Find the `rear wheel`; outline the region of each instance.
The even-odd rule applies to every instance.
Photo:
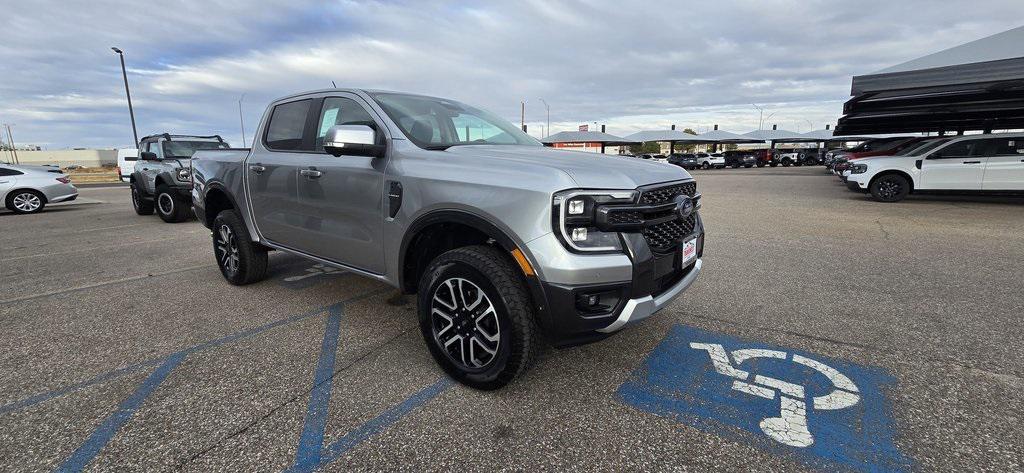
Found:
[[[704,162],[701,167],[706,170],[710,168],[711,167],[709,163],[708,162]]]
[[[906,178],[897,174],[888,174],[876,178],[872,181],[869,187],[869,191],[876,200],[883,202],[896,202],[902,200],[909,194],[910,188],[910,184]]]
[[[137,215],[152,215],[154,209],[154,205],[152,201],[148,201],[143,198],[135,183],[133,182],[130,187],[131,191],[131,196],[133,207]]]
[[[27,214],[36,213],[42,211],[45,206],[46,202],[45,196],[39,192],[31,189],[14,191],[7,196],[6,207],[13,212],[21,214]]]
[[[477,389],[490,390],[501,388],[522,374],[536,357],[540,349],[541,340],[527,289],[507,256],[490,246],[471,246],[448,251],[435,259],[422,276],[419,286],[418,307],[421,332],[433,357],[451,377],[464,384]]]
[[[225,279],[233,285],[244,285],[260,281],[266,276],[268,264],[268,257],[266,248],[251,241],[247,228],[234,210],[226,210],[219,213],[213,221],[213,247],[217,263]]]
[[[176,223],[185,221],[189,216],[190,209],[187,202],[168,186],[164,185],[159,185],[156,190],[156,195],[155,202],[157,214],[167,223]]]

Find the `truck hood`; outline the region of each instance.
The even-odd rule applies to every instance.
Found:
[[[489,160],[493,166],[521,164],[546,167],[563,172],[570,176],[580,188],[605,189],[631,189],[650,184],[690,179],[690,174],[680,167],[672,164],[654,162],[637,158],[584,152],[559,150],[547,147],[504,145],[467,145],[448,148],[445,152]]]

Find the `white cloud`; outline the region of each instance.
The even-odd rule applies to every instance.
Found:
[[[757,127],[757,114],[750,102],[766,107],[783,128],[807,128],[834,122],[849,91],[850,78],[1016,26],[1023,9],[1017,0],[993,0],[935,7],[929,0],[890,2],[721,1],[717,2],[577,1],[541,1],[497,3],[397,2],[344,0],[326,3],[287,0],[265,0],[257,4],[232,0],[176,2],[174,8],[108,0],[94,2],[45,0],[5,7],[9,26],[0,30],[0,59],[5,71],[0,86],[0,120],[18,123],[19,141],[53,143],[57,146],[107,146],[131,141],[118,62],[109,46],[125,49],[140,133],[171,131],[238,135],[237,99],[245,92],[245,119],[251,129],[269,99],[303,90],[337,85],[412,91],[451,97],[484,107],[518,121],[519,101],[526,100],[528,122],[539,126],[544,114],[541,96],[551,105],[554,132],[597,120],[622,135],[641,128],[719,126],[740,133]]]

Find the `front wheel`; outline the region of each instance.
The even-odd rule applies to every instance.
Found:
[[[6,206],[9,210],[19,214],[25,214],[38,213],[44,209],[46,202],[45,196],[37,191],[29,189],[14,192],[8,195]]]
[[[701,167],[705,170],[709,169],[711,167],[709,163],[708,162],[704,162]]]
[[[869,186],[869,190],[872,196],[877,200],[881,202],[896,202],[905,198],[909,193],[910,187],[909,183],[905,177],[895,174],[887,174],[874,179]]]
[[[226,210],[219,213],[215,218],[212,226],[213,232],[212,236],[214,253],[220,270],[227,281],[234,285],[244,285],[260,281],[266,276],[268,264],[267,249],[251,241],[247,228],[234,210]]]
[[[419,284],[418,307],[420,328],[429,350],[440,366],[454,379],[475,389],[490,390],[501,388],[522,374],[536,357],[540,349],[541,339],[527,288],[508,258],[495,248],[487,246],[471,246],[451,250],[437,257],[423,274]]]
[[[188,219],[190,211],[188,203],[169,187],[165,185],[159,185],[156,190],[156,197],[155,202],[156,206],[156,210],[161,219],[168,223],[177,223],[182,222]]]

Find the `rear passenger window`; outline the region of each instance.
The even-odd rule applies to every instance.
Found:
[[[22,175],[23,173],[19,171],[11,169],[1,168],[0,169],[0,176],[7,176]]]
[[[265,138],[265,144],[269,149],[286,151],[297,150],[302,150],[304,132],[307,115],[310,107],[311,99],[281,104],[274,107],[267,130]]]
[[[1019,156],[1024,157],[1024,138],[1002,138],[1000,139],[989,140],[993,143],[989,149],[989,155],[994,156]]]

